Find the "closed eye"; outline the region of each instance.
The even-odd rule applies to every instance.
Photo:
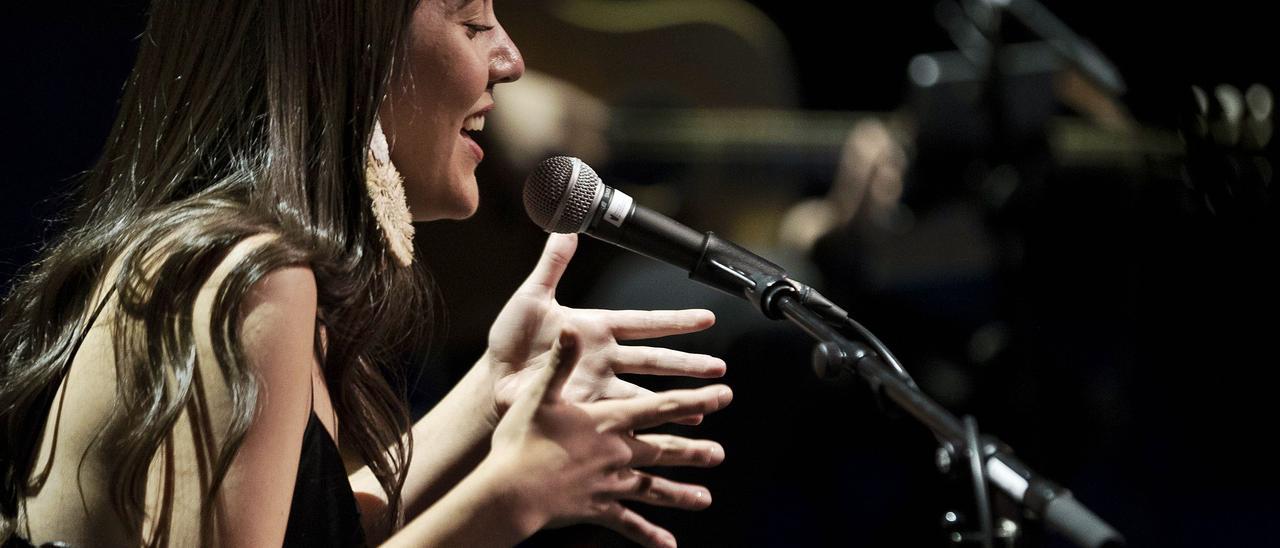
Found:
[[[494,29],[495,25],[486,25],[470,23],[463,24],[467,29],[467,34],[469,38],[473,38],[480,33],[490,31]]]

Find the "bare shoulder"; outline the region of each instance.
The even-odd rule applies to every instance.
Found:
[[[256,303],[274,300],[296,301],[301,300],[315,300],[316,286],[314,274],[310,267],[305,265],[291,265],[272,270],[255,283],[247,297]],[[245,238],[231,248],[206,282],[201,291],[216,291],[225,281],[228,275],[254,252],[278,239],[278,235],[270,233],[262,233]]]
[[[172,508],[167,518],[173,545],[200,545],[202,516],[210,510],[204,503],[213,471],[211,458],[221,453],[230,426],[248,417],[247,428],[226,475],[214,510],[220,523],[216,535],[229,545],[279,545],[283,538],[303,436],[312,404],[311,373],[318,365],[314,347],[317,289],[315,276],[307,264],[286,264],[269,270],[240,293],[239,315],[241,362],[236,368],[253,376],[256,398],[243,400],[244,384],[215,353],[213,340],[224,332],[213,325],[213,313],[221,286],[258,250],[279,236],[260,233],[242,240],[227,251],[199,290],[192,305],[192,333],[196,351],[194,405],[186,406],[168,434],[166,450],[156,455],[147,474],[146,515],[158,517],[161,507]],[[112,515],[107,465],[115,456],[91,444],[117,399],[117,372],[113,350],[119,343],[111,329],[93,329],[76,355],[64,386],[58,391],[55,408],[61,419],[48,421],[38,462],[47,463],[51,475],[43,490],[25,501],[33,515],[44,516],[32,522],[32,534],[40,538],[80,540],[84,544],[123,544],[125,532],[96,530],[94,516]],[[149,518],[143,529],[155,526]],[[84,501],[80,504],[64,504],[69,500]]]
[[[273,392],[277,400],[287,391],[294,400],[310,392],[297,390],[299,386],[309,386],[310,371],[314,360],[313,349],[317,308],[317,287],[315,275],[307,264],[280,266],[269,271],[252,283],[240,298],[239,317],[231,320],[240,323],[240,341],[245,357],[268,392]],[[215,363],[219,361],[213,350],[213,337],[222,332],[221,328],[213,324],[218,295],[230,275],[258,249],[273,242],[279,236],[272,234],[259,234],[244,239],[230,249],[200,290],[193,310],[201,363]]]
[[[275,267],[252,283],[242,297],[238,320],[241,324],[240,339],[246,366],[256,379],[258,393],[256,410],[219,495],[218,510],[222,523],[218,535],[236,545],[278,545],[282,541],[297,469],[303,434],[312,403],[312,371],[318,366],[314,348],[317,301],[317,281],[311,268],[304,264]],[[202,288],[194,306],[201,377],[205,377],[212,419],[229,423],[234,412],[223,366],[211,368],[203,364],[219,363],[212,350],[212,339],[220,330],[211,328],[212,308],[224,281],[257,250],[278,236],[263,233],[244,239],[229,251]],[[223,373],[223,383],[216,382],[212,376]]]
[[[244,296],[240,308],[245,327],[243,334],[247,340],[262,335],[263,329],[278,330],[305,326],[308,338],[313,330],[317,304],[317,287],[314,273],[308,265],[288,265],[271,270],[253,283]],[[217,294],[231,273],[258,249],[275,241],[279,235],[264,233],[245,238],[230,249],[205,283],[195,304],[195,317],[206,321],[210,318]]]

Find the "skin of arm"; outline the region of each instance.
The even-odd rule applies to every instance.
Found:
[[[652,395],[649,391],[617,378],[614,373],[677,375],[711,378],[724,375],[725,363],[717,358],[658,348],[618,345],[620,340],[649,338],[698,331],[712,326],[715,317],[705,310],[663,311],[614,311],[578,310],[560,306],[554,299],[555,288],[576,248],[577,238],[568,234],[551,236],[540,261],[500,314],[490,333],[490,348],[453,389],[413,427],[414,455],[403,492],[408,519],[418,515],[455,487],[483,486],[489,481],[482,476],[459,483],[471,471],[490,473],[495,466],[476,468],[489,451],[489,440],[504,411],[550,367],[555,340],[566,330],[574,330],[581,342],[581,360],[564,383],[564,399],[574,402],[631,398]],[[362,507],[362,515],[370,524],[379,518],[387,500],[371,471],[362,467],[350,479]],[[674,420],[695,425],[702,415],[695,413]],[[464,500],[479,503],[479,497],[468,496]]]
[[[710,442],[685,441],[669,444],[633,431],[718,410],[729,403],[729,390],[722,385],[656,394],[640,392],[600,371],[627,371],[626,360],[585,359],[611,345],[582,333],[576,323],[554,315],[569,310],[555,304],[550,294],[568,256],[552,253],[553,270],[536,268],[527,291],[504,317],[514,325],[536,325],[553,334],[548,349],[535,342],[519,369],[510,366],[512,360],[494,360],[488,352],[440,404],[414,426],[413,433],[435,459],[411,472],[405,500],[414,499],[424,509],[384,544],[390,546],[511,546],[545,526],[587,522],[607,526],[647,546],[674,546],[674,537],[617,502],[626,499],[693,510],[704,508],[711,501],[703,489],[632,471],[633,466],[715,466],[723,456],[723,449]],[[261,405],[219,496],[217,542],[221,545],[278,545],[287,525],[302,436],[311,402],[316,296],[315,276],[306,266],[275,270],[253,286],[245,301],[242,334],[247,358],[260,377]],[[635,331],[638,317],[628,313],[614,326],[641,338],[668,331],[680,332],[709,325],[698,310],[684,316],[642,315],[642,324],[658,318],[655,324]],[[586,403],[579,401],[583,390],[568,390],[576,383],[592,386],[607,378],[596,392],[607,395],[618,389],[629,397]],[[709,376],[722,371],[723,362],[704,356]],[[611,325],[593,311],[585,323]],[[509,400],[494,393],[504,380]],[[495,326],[497,338],[511,334]]]
[[[193,316],[197,355],[197,400],[202,413],[183,412],[169,438],[173,441],[167,457],[158,455],[153,462],[149,480],[144,533],[148,538],[155,529],[154,517],[162,514],[159,489],[167,467],[175,480],[169,495],[172,501],[168,544],[179,545],[259,546],[280,545],[285,535],[299,462],[302,440],[312,403],[312,370],[317,366],[313,349],[317,295],[314,273],[307,266],[292,266],[272,270],[252,285],[242,301],[239,318],[241,342],[246,365],[257,378],[258,404],[242,443],[232,461],[211,510],[202,504],[211,474],[210,457],[221,449],[231,414],[232,398],[212,350],[211,312],[215,296],[230,270],[255,248],[276,236],[261,234],[247,238],[232,248],[202,287],[194,305]],[[212,512],[212,530],[202,535],[202,515]]]
[[[490,438],[497,420],[493,404],[493,384],[486,359],[482,357],[446,396],[412,427],[414,451],[402,495],[406,505],[406,516],[415,516],[439,499],[472,471],[488,451]],[[361,508],[362,520],[372,543],[380,539],[374,538],[387,503],[386,495],[372,472],[365,465],[348,477]]]
[[[221,544],[239,546],[279,545],[283,541],[295,484],[303,435],[311,406],[314,322],[299,322],[299,318],[316,318],[316,288],[314,274],[307,267],[290,267],[269,273],[253,287],[246,299],[242,336],[246,357],[259,376],[260,406],[228,473],[218,501],[218,531]]]
[[[222,449],[233,408],[232,396],[212,348],[211,316],[214,301],[227,274],[254,248],[275,236],[263,233],[235,244],[198,290],[191,312],[196,355],[192,379],[192,399],[179,415],[151,461],[146,480],[145,514],[140,525],[143,539],[155,539],[163,529],[165,545],[182,546],[214,545],[245,546],[279,545],[284,537],[310,404],[316,293],[315,277],[308,267],[284,267],[268,273],[250,287],[239,307],[240,340],[247,368],[257,379],[258,405],[211,509],[205,503],[212,475],[212,458]],[[66,541],[73,545],[137,545],[140,541],[117,520],[104,463],[119,456],[93,443],[118,394],[114,334],[109,327],[119,313],[118,297],[111,297],[79,351],[59,399],[69,404],[55,408],[68,428],[56,431],[45,441],[55,474],[36,500],[38,515],[55,523],[37,523],[39,535],[33,542]],[[114,280],[121,266],[116,263],[103,279]],[[204,530],[204,516],[212,517],[210,530]],[[167,382],[177,382],[171,371]]]
[[[475,471],[390,539],[386,546],[510,546],[543,527],[592,522],[615,530],[643,546],[675,547],[675,537],[620,503],[623,499],[689,510],[703,509],[711,501],[705,490],[634,471],[633,466],[719,464],[706,450],[677,451],[663,457],[660,445],[633,432],[691,415],[715,412],[728,404],[733,396],[725,385],[713,385],[694,390],[677,390],[628,399],[581,403],[565,400],[563,390],[581,355],[581,337],[570,327],[557,340],[547,364],[530,376],[527,387],[511,405],[493,432],[491,450]]]

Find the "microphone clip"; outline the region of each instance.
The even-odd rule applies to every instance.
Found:
[[[728,240],[719,237],[713,232],[705,232],[699,256],[689,272],[689,278],[734,296],[744,297],[759,309],[769,319],[780,320],[786,317],[774,306],[777,296],[806,287],[788,278],[785,269]]]

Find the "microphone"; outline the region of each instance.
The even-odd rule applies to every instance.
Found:
[[[639,205],[627,194],[604,184],[592,168],[577,158],[558,156],[545,159],[526,179],[523,196],[526,212],[534,223],[550,233],[583,233],[639,254],[673,265],[689,273],[689,278],[734,296],[747,299],[769,319],[780,320],[787,317],[776,304],[780,296],[789,296],[834,325],[847,325],[862,334],[879,354],[888,358],[893,369],[914,386],[914,382],[885,346],[871,333],[851,318],[847,312],[812,288],[789,277],[783,268],[711,232],[700,233],[670,218]],[[820,377],[833,373],[815,361]]]
[[[970,442],[956,438],[960,422],[923,394],[897,360],[877,338],[815,290],[788,278],[784,269],[711,232],[702,233],[637,204],[629,195],[603,184],[596,171],[577,158],[559,156],[544,160],[528,177],[522,194],[526,211],[531,220],[546,231],[556,233],[583,233],[688,271],[690,278],[735,296],[749,299],[771,319],[791,319],[817,339],[844,341],[844,345],[825,341],[814,350],[814,366],[821,377],[838,366],[865,375],[878,394],[888,386],[894,390],[887,395],[933,430],[938,437],[963,448]],[[1064,490],[1031,472],[1017,460],[999,451],[999,444],[983,443],[997,449],[994,454],[979,454],[978,466],[986,465],[987,473],[980,473],[1025,507],[1034,509],[1050,524],[1083,546],[1113,546],[1124,543],[1117,533]],[[859,331],[875,349],[875,353],[838,335],[832,338],[833,326],[847,325]]]
[[[781,317],[768,309],[765,294],[774,287],[784,283],[793,289],[802,286],[788,279],[785,269],[711,232],[701,233],[638,204],[627,194],[604,184],[592,168],[577,158],[558,156],[544,160],[527,178],[523,193],[525,209],[532,221],[546,231],[556,233],[583,233],[688,271],[690,278],[727,293],[753,301],[770,317]]]

